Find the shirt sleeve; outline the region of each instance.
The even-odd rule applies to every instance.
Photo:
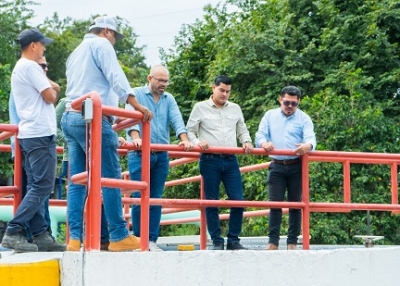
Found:
[[[169,114],[170,122],[175,131],[176,135],[176,136],[179,140],[179,135],[183,133],[187,133],[187,128],[186,128],[180,111],[175,99],[171,96],[169,98]]]
[[[316,140],[316,136],[314,130],[314,126],[312,121],[310,117],[308,116],[306,116],[306,120],[305,120],[303,128],[303,132],[304,142],[307,143],[312,144],[312,150],[313,152],[316,148],[316,144],[317,144]]]
[[[18,125],[20,121],[20,119],[17,113],[16,108],[14,97],[12,91],[10,92],[9,105],[9,112],[10,124],[13,124]],[[11,144],[12,158],[14,158],[15,154],[15,136],[13,136],[10,138]]]
[[[111,87],[115,93],[118,97],[121,103],[126,103],[129,94],[133,94],[133,90],[130,86],[129,82],[120,65],[117,58],[116,53],[112,45],[107,41],[102,44],[98,54],[99,58],[98,64],[103,72],[104,75],[107,79]]]
[[[56,111],[57,129],[57,138],[63,140],[65,143],[65,136],[61,128],[61,119],[64,112],[66,108],[66,98],[62,98],[58,103],[56,107]]]
[[[255,143],[256,147],[261,147],[261,145],[262,143],[270,141],[268,117],[268,113],[266,113],[263,117],[260,122],[259,127],[256,133],[255,138]]]
[[[130,127],[126,128],[126,137],[128,141],[128,142],[132,142],[131,135],[130,137],[130,132],[134,130],[139,132],[140,134],[140,128],[138,124],[136,125],[134,125]],[[126,104],[125,107],[126,110],[135,110],[130,104]]]
[[[200,143],[200,140],[196,137],[198,136],[199,128],[201,120],[201,114],[197,103],[194,107],[192,110],[186,126],[187,128],[188,133],[188,137],[191,143],[196,146]]]
[[[239,106],[238,110],[239,116],[239,122],[238,120],[236,131],[237,129],[237,136],[242,145],[246,143],[246,142],[250,142],[251,144],[252,140],[250,134],[246,125],[245,122],[243,114],[241,109]]]

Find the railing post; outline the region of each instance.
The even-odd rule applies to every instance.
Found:
[[[147,183],[146,189],[141,192],[141,220],[140,229],[141,251],[148,251],[149,237],[149,212],[150,206],[149,202],[150,194],[150,122],[142,122],[142,161],[141,180]]]
[[[202,250],[206,250],[207,246],[207,232],[206,215],[206,211],[204,205],[200,210],[200,249]],[[200,198],[201,200],[205,200],[204,187],[204,181],[202,176],[201,175],[200,186]]]
[[[13,206],[13,215],[15,215],[18,207],[22,199],[22,170],[23,168],[22,163],[23,165],[22,158],[22,151],[20,147],[18,138],[17,137],[17,133],[15,133],[14,150],[14,184],[19,190],[19,192],[14,195]]]
[[[343,163],[343,180],[344,198],[344,203],[350,203],[351,201],[351,194],[350,190],[351,188],[350,169],[350,162],[351,161],[347,160]]]
[[[89,178],[88,183],[88,196],[85,216],[86,218],[86,222],[85,226],[86,230],[85,241],[86,241],[85,250],[89,251],[93,250],[98,251],[100,250],[101,220],[101,206],[102,202],[101,195],[101,169],[102,127],[102,106],[101,99],[98,93],[92,92],[90,96],[93,102],[93,117],[90,128],[90,135],[89,146],[85,146],[89,155],[89,167],[88,174]]]
[[[398,177],[397,168],[397,163],[392,163],[391,166],[391,203],[394,204],[398,204],[398,180],[397,175]],[[396,214],[400,214],[400,212],[398,211],[392,211],[392,213]]]
[[[302,199],[305,204],[305,206],[302,211],[303,223],[303,249],[308,250],[309,250],[310,246],[310,209],[309,202],[310,204],[309,189],[309,161],[308,156],[307,154],[302,156],[302,162],[301,160],[302,168]]]

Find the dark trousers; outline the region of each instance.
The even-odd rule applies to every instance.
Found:
[[[301,168],[301,162],[291,165],[280,165],[272,162],[269,168],[267,179],[269,201],[284,201],[286,191],[287,189],[287,201],[292,202],[302,202],[301,175],[302,175]],[[269,242],[277,246],[279,245],[280,228],[282,220],[282,209],[271,208],[269,218]],[[289,224],[287,244],[297,244],[297,240],[301,227],[301,209],[289,209]]]
[[[33,237],[40,235],[48,230],[49,225],[45,218],[45,202],[54,188],[56,165],[56,150],[55,135],[43,137],[20,139],[20,145],[23,152],[24,160],[24,165],[27,178],[27,192],[21,202],[13,219],[8,224],[6,232],[10,234],[21,232],[26,235],[30,232]],[[28,222],[30,230],[27,229]]]
[[[199,168],[204,182],[204,190],[206,199],[213,200],[218,200],[219,198],[220,183],[222,182],[229,200],[243,200],[243,192],[241,175],[237,158],[235,155],[202,154],[200,158]],[[230,211],[229,228],[227,236],[228,243],[236,242],[240,241],[239,236],[242,228],[243,214],[244,208],[231,208]],[[218,207],[207,207],[206,210],[207,225],[209,233],[213,242],[225,242],[221,235]]]
[[[50,234],[52,233],[51,228],[51,222],[49,210],[49,198],[48,196],[43,205],[44,209],[44,212],[45,220],[48,225],[48,230]],[[27,177],[24,165],[22,167],[22,187],[21,185],[22,191],[22,199],[24,198],[27,193]],[[25,225],[26,236],[28,241],[32,241],[33,237],[31,233],[29,222]],[[24,163],[24,159],[23,157],[23,161]]]

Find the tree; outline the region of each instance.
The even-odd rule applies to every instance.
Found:
[[[193,25],[186,25],[175,40],[174,50],[164,56],[171,73],[172,84],[169,90],[175,94],[186,119],[194,102],[207,98],[211,79],[222,73],[228,74],[233,80],[231,99],[241,105],[250,130],[253,135],[265,110],[276,107],[280,89],[286,85],[297,85],[304,93],[300,106],[313,118],[319,150],[357,151],[366,152],[399,152],[398,141],[400,134],[396,118],[399,108],[398,100],[400,75],[399,46],[399,29],[397,23],[400,19],[400,4],[394,0],[373,1],[355,0],[346,1],[332,0],[274,0],[266,1],[244,0],[229,0],[225,2],[235,5],[240,9],[233,13],[227,13],[226,6],[207,7],[205,17]],[[386,166],[361,166],[352,167],[353,195],[360,201],[377,202],[386,201],[390,183]],[[336,226],[332,235],[323,235],[327,227],[313,229],[311,234],[316,243],[332,242],[345,243],[355,243],[351,238],[352,234],[363,229],[365,224],[350,228],[346,222],[350,219],[360,223],[365,222],[365,214],[355,212],[350,214],[318,214],[312,217],[312,225]],[[312,198],[318,201],[341,200],[340,167],[334,164],[328,165],[312,164],[310,177]],[[264,181],[265,172],[244,175],[245,198],[266,199],[265,187],[258,183]],[[390,243],[400,242],[399,230],[389,230],[383,225],[398,225],[398,218],[381,212],[377,217],[376,232],[390,238]],[[266,223],[264,219],[257,219],[245,226],[245,231],[254,235]],[[240,159],[241,163],[254,163],[265,159],[255,156]],[[173,188],[167,192],[175,193]]]
[[[19,48],[16,42],[18,35],[23,29],[27,27],[27,22],[33,15],[33,10],[27,7],[36,4],[35,2],[22,0],[16,1],[0,0],[0,83],[0,122],[5,123],[9,123],[8,108],[8,100],[11,88],[10,79],[11,71],[19,56]],[[12,173],[12,164],[10,164],[11,157],[9,153],[0,153],[0,178],[8,178]]]

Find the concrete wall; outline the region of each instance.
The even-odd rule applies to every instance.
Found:
[[[139,252],[119,253],[101,252],[93,253],[65,252],[61,261],[61,286],[136,285],[204,285],[208,286],[235,285],[255,286],[260,285],[332,286],[336,285],[345,286],[371,285],[378,286],[395,286],[400,285],[400,279],[397,275],[400,268],[400,247],[387,247],[383,248],[369,248],[297,251],[259,251],[255,250],[243,251],[193,251]]]

